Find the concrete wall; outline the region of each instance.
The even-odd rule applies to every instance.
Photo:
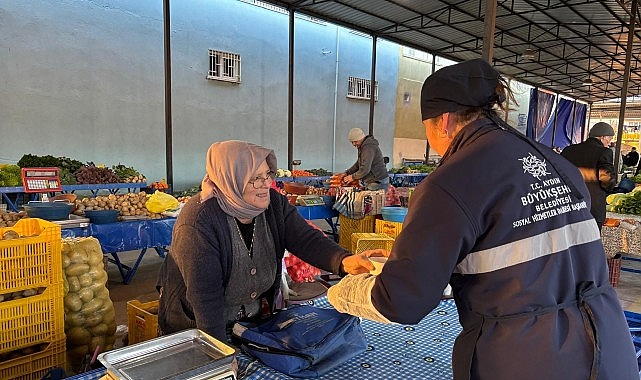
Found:
[[[153,181],[165,177],[165,130],[162,2],[118,0],[0,0],[0,163],[14,163],[24,154],[64,156],[111,166],[120,163],[135,167]],[[235,0],[171,2],[171,22],[174,189],[179,190],[198,185],[204,173],[205,151],[212,142],[229,139],[244,139],[276,150],[280,167],[287,167],[288,15]],[[330,24],[314,22],[304,17],[295,19],[294,110],[294,158],[303,160],[302,168],[322,168],[338,171],[350,166],[356,158],[356,152],[346,138],[348,130],[356,126],[368,130],[369,101],[346,99],[348,75],[370,79],[372,39]],[[398,63],[398,45],[379,39],[377,47],[377,77],[379,92],[374,119],[374,131],[385,155],[392,156]],[[242,83],[236,84],[207,80],[209,48],[240,54],[242,61]]]

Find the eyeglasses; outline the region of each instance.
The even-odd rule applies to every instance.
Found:
[[[274,180],[275,174],[274,172],[270,171],[266,173],[266,177],[262,177],[258,176],[250,180],[249,183],[252,184],[252,185],[254,189],[258,189],[266,185],[268,186],[271,185],[272,181]]]

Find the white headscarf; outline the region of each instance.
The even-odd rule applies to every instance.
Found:
[[[206,172],[201,185],[200,201],[203,202],[214,196],[224,212],[238,219],[250,219],[262,213],[264,209],[256,207],[246,202],[243,198],[243,192],[248,183],[261,164],[266,161],[271,171],[276,171],[277,167],[275,154],[272,150],[244,141],[230,140],[212,144],[208,150],[206,158]]]

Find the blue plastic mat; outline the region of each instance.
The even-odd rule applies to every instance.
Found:
[[[627,311],[624,311],[627,321],[628,325],[631,330],[631,333],[634,346],[637,353],[637,359],[639,367],[640,373],[641,375],[641,358],[640,360],[641,352],[641,314],[636,313]]]

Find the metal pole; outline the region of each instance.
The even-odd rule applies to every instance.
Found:
[[[164,58],[165,94],[165,130],[166,144],[165,148],[166,162],[166,183],[173,185],[173,165],[172,116],[171,89],[171,60],[170,37],[170,0],[163,0],[163,12],[164,34]]]
[[[293,152],[294,136],[294,121],[293,117],[294,107],[294,33],[294,23],[295,19],[294,14],[294,10],[290,8],[289,15],[289,64],[288,109],[288,169],[293,171],[294,150]]]
[[[376,61],[377,51],[376,53],[377,45],[377,36],[373,35],[372,38],[372,50],[371,69],[370,86],[370,90],[369,127],[369,134],[373,136],[374,112],[375,107],[376,77]]]
[[[615,169],[619,167],[622,133],[623,135],[625,112],[630,72],[630,68],[635,26],[636,22],[636,17],[638,4],[638,0],[632,0],[630,19],[626,52],[624,75],[621,92],[621,100],[618,125],[616,146],[615,150],[614,165]]]
[[[493,57],[494,34],[496,21],[496,16],[497,0],[486,0],[485,17],[485,24],[483,39],[483,46],[482,53],[483,57],[487,62],[492,63]]]

